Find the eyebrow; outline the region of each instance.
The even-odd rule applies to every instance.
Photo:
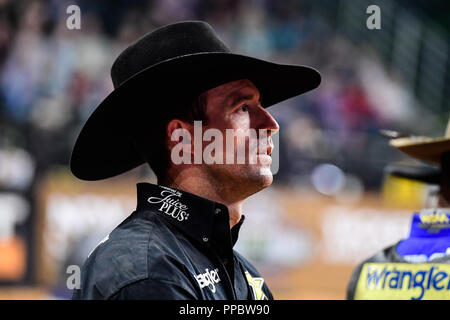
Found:
[[[238,104],[243,101],[248,100],[253,100],[255,96],[255,94],[253,94],[243,95],[242,93],[238,92],[233,92],[235,93],[231,93],[225,100],[225,106],[229,107]],[[261,100],[260,98],[259,101]]]

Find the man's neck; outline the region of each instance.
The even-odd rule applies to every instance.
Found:
[[[242,214],[242,206],[244,199],[230,199],[230,190],[226,190],[226,187],[210,178],[206,178],[199,172],[188,172],[184,171],[177,174],[175,179],[168,180],[163,183],[165,185],[177,189],[191,193],[209,200],[221,203],[227,206],[229,212],[230,222],[230,228],[231,228],[240,221]]]

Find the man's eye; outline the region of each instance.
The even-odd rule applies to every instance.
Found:
[[[238,109],[241,111],[247,112],[248,110],[248,104],[247,106],[246,104],[242,106]]]

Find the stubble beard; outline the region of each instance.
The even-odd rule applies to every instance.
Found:
[[[221,193],[222,197],[227,198],[231,201],[242,200],[256,193],[269,186],[274,179],[269,167],[258,165],[241,164],[243,165],[232,164],[234,165],[210,165],[208,169],[208,176]]]

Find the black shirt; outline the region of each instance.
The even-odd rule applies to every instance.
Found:
[[[264,280],[255,268],[244,258],[232,249],[238,238],[239,231],[245,216],[230,230],[228,209],[225,205],[205,199],[187,192],[146,183],[138,183],[138,208],[105,238],[88,257],[81,271],[81,288],[74,291],[73,299],[192,299],[207,300],[226,299],[233,300],[251,299],[249,300],[274,299]]]

